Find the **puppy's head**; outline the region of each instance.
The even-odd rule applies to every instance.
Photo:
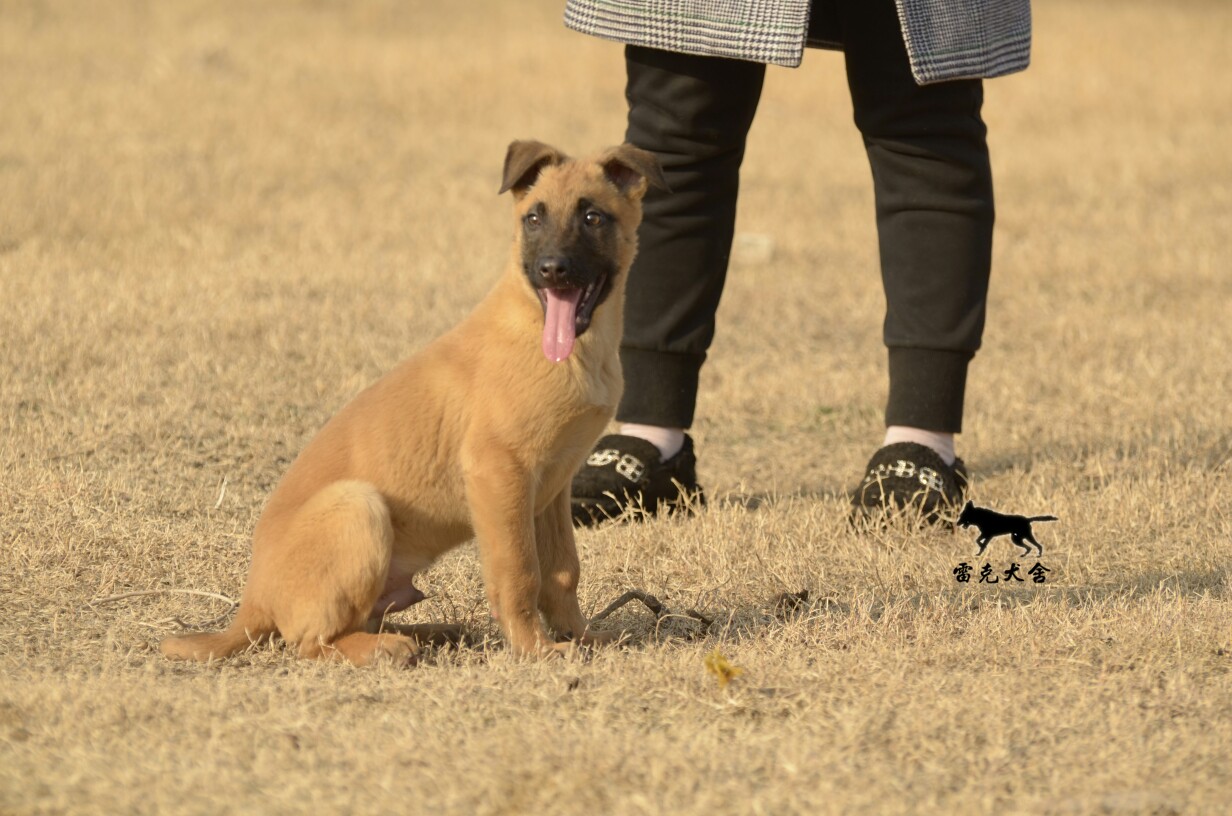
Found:
[[[972,502],[969,499],[965,504],[956,523],[959,526],[965,528],[971,526],[974,506]]]
[[[507,151],[501,192],[513,191],[517,222],[515,249],[526,282],[542,306],[544,317],[543,350],[548,359],[558,362],[570,356],[576,338],[586,333],[597,309],[614,295],[622,296],[625,276],[635,254],[642,199],[650,186],[667,189],[655,156],[628,144],[607,149],[592,157],[574,161],[553,147],[534,141],[514,141]]]

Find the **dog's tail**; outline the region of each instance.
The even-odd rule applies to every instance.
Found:
[[[236,617],[229,627],[221,632],[192,634],[164,639],[160,644],[161,654],[172,659],[206,662],[212,659],[226,658],[262,641],[275,631],[273,622],[254,612],[248,610],[242,603]]]
[[[1031,517],[1027,520],[1030,522],[1043,521],[1055,521],[1059,520],[1058,517],[1050,515],[1040,516]]]

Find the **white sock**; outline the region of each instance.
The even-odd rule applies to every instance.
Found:
[[[947,464],[952,466],[956,458],[954,434],[932,431],[906,426],[888,426],[884,441],[882,446],[903,442],[910,442],[926,446],[934,450]]]
[[[620,434],[636,437],[652,443],[658,448],[664,461],[669,459],[681,450],[684,444],[685,434],[683,429],[631,423],[623,423],[620,427]]]

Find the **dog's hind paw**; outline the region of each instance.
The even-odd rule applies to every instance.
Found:
[[[399,666],[412,666],[416,664],[420,650],[417,644],[412,638],[401,635],[383,633],[379,634],[371,634],[363,632],[355,632],[339,638],[318,654],[322,657],[340,657],[357,666],[365,666],[380,662],[387,662]]]
[[[383,661],[387,660],[395,665],[406,666],[413,666],[418,662],[419,646],[414,640],[406,636],[394,635],[379,635],[380,642],[373,652],[373,658],[378,661]]]

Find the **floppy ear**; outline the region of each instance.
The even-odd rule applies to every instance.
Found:
[[[638,198],[644,195],[649,185],[664,191],[670,191],[662,173],[658,160],[652,153],[629,144],[624,144],[605,151],[599,160],[605,175],[622,193]]]
[[[502,186],[499,191],[500,195],[511,189],[515,197],[520,199],[535,182],[544,167],[562,163],[567,157],[557,149],[537,141],[529,140],[519,140],[511,143],[508,148],[504,165]]]

